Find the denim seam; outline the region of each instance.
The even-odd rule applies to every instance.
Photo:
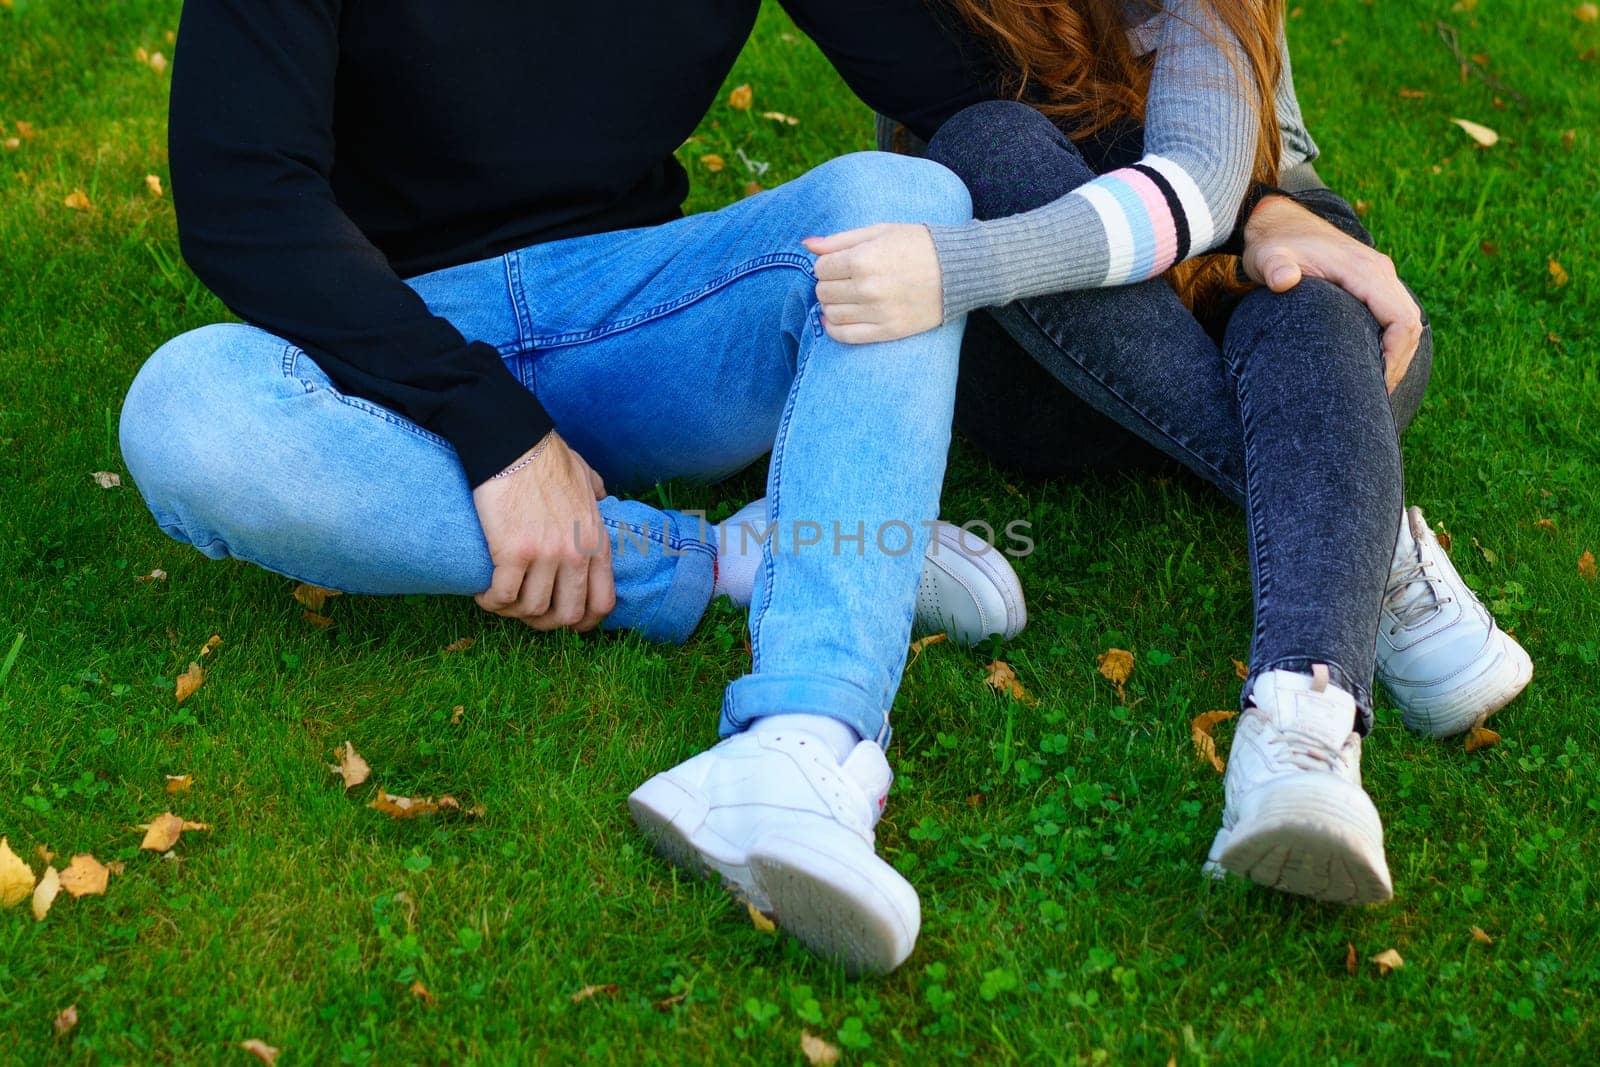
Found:
[[[1251,531],[1249,548],[1254,566],[1255,582],[1255,618],[1253,622],[1252,657],[1261,644],[1264,631],[1264,619],[1271,589],[1272,569],[1269,565],[1267,545],[1260,512],[1260,493],[1256,466],[1251,460],[1252,446],[1255,439],[1256,425],[1247,378],[1232,346],[1223,345],[1224,360],[1235,382],[1242,435],[1245,483],[1244,490],[1246,512]]]
[[[773,529],[779,528],[779,510],[781,503],[780,473],[786,448],[789,429],[797,399],[809,362],[809,349],[802,345],[797,348],[795,371],[771,453],[768,497]],[[762,559],[762,576],[767,594],[762,598],[760,610],[751,617],[750,626],[752,657],[752,674],[759,673],[762,656],[761,631],[770,604],[775,572],[771,551],[764,548]],[[814,330],[821,330],[821,307],[814,306],[810,313]]]
[[[663,304],[659,304],[618,320],[585,330],[539,336],[530,332],[523,339],[523,352],[535,349],[543,350],[585,343],[631,329],[666,316],[703,299],[745,276],[760,270],[776,267],[797,268],[810,275],[813,263],[808,257],[793,253],[771,253],[745,262],[691,291]],[[525,313],[525,300],[519,286],[516,300],[520,314]]]
[[[1131,413],[1154,432],[1211,474],[1214,481],[1220,484],[1231,484],[1231,479],[1220,471],[1214,463],[1197,453],[1185,442],[1142,410],[1140,406],[1127,399],[1115,386],[1081,362],[1072,359],[1073,364],[1082,373],[1098,384],[1123,405]],[[1048,329],[1035,316],[1029,300],[1020,300],[1015,303],[1034,327],[1060,352],[1065,353],[1067,347]]]
[[[375,417],[445,449],[452,448],[444,438],[385,408],[367,401],[344,394],[331,384],[326,385],[303,378],[296,373],[298,357],[308,354],[302,349],[291,345],[286,347],[283,369],[285,377],[298,380],[308,393],[324,391],[340,403]]]
[[[522,283],[519,258],[512,252],[502,256],[505,267],[507,288],[518,330],[517,340],[511,344],[499,346],[500,353],[503,357],[521,354],[532,347],[529,341],[532,330],[531,319],[526,306],[525,295]],[[524,381],[525,386],[530,383]]]

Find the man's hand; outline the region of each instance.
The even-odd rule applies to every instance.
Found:
[[[825,330],[834,340],[855,344],[896,340],[939,327],[943,321],[943,291],[939,262],[930,231],[921,224],[879,224],[822,238],[807,238],[804,247],[819,257],[816,262],[817,296],[823,310]]]
[[[536,458],[515,473],[490,479],[474,490],[474,501],[494,566],[491,588],[475,597],[481,608],[503,616],[515,618],[542,632],[569,626],[583,633],[593,629],[616,606],[610,540],[595,503],[606,495],[602,479],[552,431]]]
[[[1246,224],[1243,266],[1247,276],[1279,293],[1297,286],[1303,276],[1322,278],[1339,286],[1366,305],[1382,329],[1386,385],[1391,394],[1406,374],[1422,337],[1423,325],[1419,307],[1399,279],[1392,259],[1352,238],[1285,196],[1272,196],[1262,200]]]

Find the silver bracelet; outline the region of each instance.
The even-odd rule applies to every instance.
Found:
[[[527,467],[538,458],[547,448],[555,435],[555,431],[551,430],[522,458],[498,473],[491,476],[491,480],[503,479],[515,474]]]

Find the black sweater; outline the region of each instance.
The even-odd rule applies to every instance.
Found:
[[[495,349],[434,316],[401,278],[483,258],[535,243],[663,222],[679,214],[688,179],[673,155],[711,104],[754,23],[760,0],[186,0],[176,50],[169,131],[173,190],[183,253],[198,276],[240,317],[306,349],[341,390],[383,404],[453,443],[474,486],[505,466],[552,428],[549,416],[503,365]],[[958,109],[993,94],[993,76],[919,0],[785,0],[785,6],[866,102],[925,138]]]

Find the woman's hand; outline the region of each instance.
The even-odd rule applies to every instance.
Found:
[[[918,224],[879,224],[822,238],[806,238],[803,245],[816,256],[817,297],[823,309],[825,330],[834,340],[854,344],[897,340],[938,327],[943,324],[943,292],[940,265],[928,227]]]
[[[1291,289],[1305,276],[1322,278],[1339,286],[1366,305],[1382,329],[1386,385],[1391,394],[1405,376],[1424,331],[1421,312],[1411,294],[1400,281],[1391,258],[1354,239],[1285,196],[1274,196],[1263,199],[1246,223],[1243,266],[1248,277],[1278,293]]]

